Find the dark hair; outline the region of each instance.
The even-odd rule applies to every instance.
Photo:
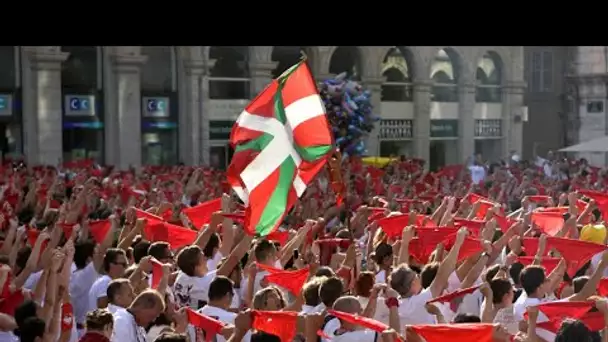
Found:
[[[14,312],[14,316],[15,322],[18,328],[14,331],[16,336],[20,336],[20,331],[26,320],[31,317],[36,317],[37,313],[37,304],[32,300],[26,300],[16,307]]]
[[[37,337],[39,338],[43,338],[46,328],[45,321],[37,317],[28,317],[22,324],[19,328],[20,334],[20,342],[34,342]]]
[[[439,268],[440,263],[436,262],[434,262],[425,265],[420,273],[421,285],[424,288],[428,288],[431,284],[435,278],[438,270]]]
[[[122,255],[126,257],[125,253],[122,249],[114,248],[108,248],[104,256],[103,263],[103,268],[106,273],[110,270],[110,266],[111,264],[116,262],[118,255]]]
[[[87,266],[87,262],[89,258],[93,257],[95,249],[95,243],[91,240],[84,241],[75,243],[74,260],[77,269],[82,269]]]
[[[329,278],[335,276],[335,273],[330,267],[326,266],[320,266],[315,273],[315,277],[320,277],[324,276]]]
[[[129,279],[120,278],[118,279],[112,280],[109,284],[107,288],[106,293],[109,303],[115,303],[115,296],[120,292],[124,284],[129,284]]]
[[[151,244],[148,249],[147,252],[148,255],[155,258],[159,260],[165,259],[171,257],[170,248],[170,244],[167,242],[163,241],[159,241]]]
[[[304,298],[304,304],[311,306],[316,306],[320,304],[319,289],[321,284],[324,280],[324,277],[314,277],[306,283],[305,283],[302,289],[302,294]]]
[[[203,254],[208,258],[212,258],[214,249],[219,248],[220,244],[220,239],[218,234],[216,233],[212,233],[207,243],[203,249]]]
[[[521,272],[525,266],[521,263],[517,262],[513,264],[512,264],[509,269],[509,274],[512,280],[515,285],[520,285],[521,283],[520,278]]]
[[[501,303],[505,295],[507,295],[513,288],[509,280],[505,279],[499,279],[495,279],[490,282],[490,286],[493,296],[493,304],[497,304]]]
[[[217,276],[210,284],[208,294],[209,301],[218,300],[223,298],[228,295],[233,293],[233,282],[228,278],[224,276]]]
[[[114,322],[112,314],[106,309],[97,309],[93,311],[89,311],[86,315],[86,330],[100,331],[104,330],[108,326],[113,327]]]
[[[149,241],[145,240],[141,240],[133,246],[133,251],[132,253],[133,257],[133,261],[137,264],[139,263],[142,258],[150,254],[149,253],[148,251],[151,243]]]
[[[481,323],[481,321],[480,317],[475,315],[463,313],[459,313],[461,314],[456,315],[453,321],[453,323],[459,324],[460,323]]]
[[[545,271],[543,267],[537,266],[528,266],[523,269],[520,275],[521,286],[522,286],[527,295],[531,295],[540,287],[544,284],[546,278],[545,275]]]
[[[335,277],[330,277],[325,280],[319,287],[319,296],[323,304],[327,307],[332,307],[335,301],[342,295],[343,291],[343,286],[342,282],[339,278]]]
[[[26,267],[27,263],[28,260],[32,252],[32,248],[28,246],[24,246],[18,250],[17,256],[15,261],[15,265],[18,270],[18,274],[19,273]]]
[[[568,318],[563,320],[561,325],[556,335],[555,342],[591,342],[592,340],[591,332],[585,324],[578,320]]]
[[[369,297],[372,289],[375,283],[375,277],[373,272],[366,271],[360,273],[355,283],[355,291],[356,295],[359,295],[365,297]]]
[[[590,278],[586,276],[582,276],[574,279],[572,283],[574,293],[579,293],[583,288],[588,281],[589,279]]]
[[[165,332],[161,334],[153,341],[158,342],[186,342],[187,338],[185,334],[181,334],[173,332]]]
[[[276,251],[276,248],[274,244],[266,240],[261,240],[255,245],[254,249],[254,253],[255,257],[258,262],[262,261],[266,259],[270,256],[272,252]]]
[[[388,243],[380,242],[375,249],[375,261],[379,266],[383,263],[386,258],[392,258],[393,254],[393,250],[391,245],[387,244]]]
[[[191,277],[195,276],[195,270],[197,266],[201,261],[201,255],[202,255],[200,247],[194,245],[183,248],[179,253],[177,257],[177,265],[180,270],[185,274]]]
[[[252,333],[250,338],[250,342],[281,342],[280,338],[278,336],[259,331]]]

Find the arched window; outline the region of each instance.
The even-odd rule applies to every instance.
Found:
[[[93,93],[101,86],[101,79],[98,79],[98,46],[62,46],[61,51],[69,53],[68,59],[62,64],[61,80],[63,89],[71,89],[72,92]]]
[[[347,76],[355,80],[360,80],[362,72],[360,50],[354,46],[342,46],[337,48],[333,53],[330,60],[329,72],[337,75],[346,72]]]
[[[245,46],[211,46],[209,52],[209,58],[215,60],[215,66],[211,69],[209,78],[210,86],[209,95],[211,99],[250,99],[250,93],[249,56],[249,47]]]
[[[382,91],[381,95],[382,101],[394,101],[399,102],[408,101],[412,101],[412,77],[410,64],[409,51],[408,51],[402,47],[392,47],[388,52],[383,61],[382,66],[382,74],[386,79],[382,86]]]
[[[307,53],[307,48],[299,46],[275,46],[272,51],[271,60],[277,62],[278,62],[277,67],[274,69],[272,74],[273,78],[277,78],[286,70],[292,66],[296,64],[301,60],[303,55],[306,54],[310,59],[310,54]]]
[[[147,56],[147,61],[143,66],[141,72],[141,87],[144,91],[161,92],[169,92],[176,91],[176,81],[174,78],[176,65],[175,60],[175,52],[173,47],[169,46],[147,46],[142,47],[141,54]]]
[[[480,60],[477,66],[476,75],[477,84],[476,93],[476,102],[489,102],[498,103],[502,101],[501,91],[502,79],[502,62],[499,55],[489,50]]]
[[[439,102],[458,102],[458,89],[460,65],[460,59],[456,52],[453,49],[448,48],[439,50],[431,66],[431,74],[430,76],[433,82],[432,95],[432,101]]]

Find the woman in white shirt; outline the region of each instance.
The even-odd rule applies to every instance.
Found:
[[[207,264],[207,259],[203,254],[199,246],[188,246],[181,251],[177,257],[177,264],[179,271],[174,284],[173,289],[177,304],[181,306],[188,306],[194,309],[202,308],[208,302],[208,293],[209,285],[216,275],[216,269],[208,273]]]

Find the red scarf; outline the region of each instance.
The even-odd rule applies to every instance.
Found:
[[[110,341],[107,337],[102,334],[98,332],[86,332],[79,340],[79,342],[110,342]]]

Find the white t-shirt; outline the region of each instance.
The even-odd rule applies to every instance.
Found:
[[[125,310],[125,308],[112,304],[109,303],[107,307],[107,309],[110,313],[114,315],[117,311],[121,310]]]
[[[341,327],[340,319],[334,318],[327,322],[323,328],[323,333],[329,337],[331,337],[329,339],[323,338],[321,338],[321,342],[335,342],[335,340],[336,334]]]
[[[210,283],[216,276],[218,270],[212,270],[202,277],[191,277],[180,271],[173,286],[173,292],[176,302],[179,306],[188,306],[193,309],[198,309],[203,307],[208,301],[208,294]]]
[[[534,306],[538,305],[542,303],[566,301],[566,300],[556,300],[547,299],[529,298],[525,292],[523,292],[515,303],[514,306],[514,316],[515,320],[519,325],[519,322],[524,320],[524,315],[526,311],[528,306]],[[545,329],[537,328],[536,331],[537,335],[546,341],[554,341],[556,336],[555,334]],[[548,317],[541,312],[539,312],[537,322],[544,322],[548,321]]]
[[[435,317],[427,312],[425,306],[427,302],[434,298],[429,288],[422,290],[419,294],[406,298],[400,298],[398,311],[401,325],[433,324],[437,324]],[[385,303],[385,298],[378,298],[376,311],[374,319],[389,325],[389,310]]]
[[[335,335],[332,341],[335,342],[374,342],[378,341],[378,333],[372,330],[367,329],[363,330],[359,330],[355,331],[345,332],[339,335]]]
[[[478,184],[485,179],[486,173],[485,168],[481,166],[475,165],[470,165],[469,168],[471,175],[472,182],[475,184]]]
[[[25,288],[31,291],[33,291],[35,288],[42,275],[43,271],[42,270],[31,274],[30,275],[25,282],[23,286]]]
[[[211,271],[216,270],[219,263],[223,257],[223,256],[220,252],[216,252],[215,255],[207,260],[207,267],[208,271]]]
[[[381,284],[386,283],[386,272],[385,270],[381,270],[381,271],[377,273],[375,277],[375,281],[377,284]]]
[[[107,297],[107,290],[109,283],[113,280],[107,275],[103,275],[94,282],[89,292],[88,303],[88,311],[95,311],[98,307],[98,299],[100,298]]]
[[[82,269],[73,271],[70,279],[69,292],[71,297],[74,310],[74,316],[77,323],[84,324],[87,313],[89,309],[89,292],[93,284],[99,276],[98,272],[95,269],[93,262],[91,262]]]
[[[603,253],[599,253],[595,255],[594,255],[591,260],[591,271],[595,271],[599,265],[600,262],[602,258]],[[608,268],[604,270],[603,278],[608,277]]]
[[[137,325],[133,316],[126,310],[118,310],[114,315],[114,327],[111,342],[147,342],[147,335],[145,329],[142,327]]]

